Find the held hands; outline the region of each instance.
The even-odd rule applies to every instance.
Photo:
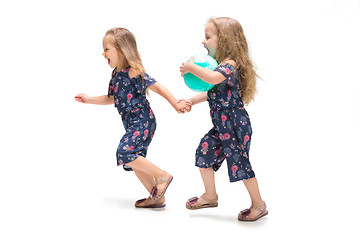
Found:
[[[188,112],[190,112],[192,107],[192,102],[190,100],[180,99],[175,105],[174,107],[177,112],[182,114]]]
[[[181,76],[184,77],[184,73],[185,74],[189,72],[190,72],[189,67],[190,65],[194,63],[194,57],[191,57],[189,61],[187,62],[183,62],[181,67],[180,65],[180,68]]]

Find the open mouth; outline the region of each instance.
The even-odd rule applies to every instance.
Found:
[[[205,48],[207,51],[207,55],[210,55],[210,52],[208,48],[206,46]]]
[[[111,62],[109,58],[106,60],[108,60],[108,64],[110,64],[110,62]]]

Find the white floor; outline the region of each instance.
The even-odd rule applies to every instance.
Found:
[[[136,180],[134,174],[124,172],[118,167],[98,164],[81,166],[75,163],[76,159],[68,159],[74,162],[70,170],[59,162],[59,166],[52,165],[46,172],[34,168],[20,169],[7,178],[6,183],[2,178],[1,217],[1,238],[9,240],[34,238],[39,239],[123,239],[124,237],[153,239],[173,237],[205,238],[214,239],[225,237],[260,239],[270,237],[280,239],[310,239],[327,238],[356,239],[357,213],[356,205],[359,199],[351,192],[341,188],[339,183],[333,182],[329,185],[304,180],[300,185],[292,179],[285,183],[273,178],[268,174],[259,177],[263,196],[268,205],[269,215],[253,223],[245,223],[237,221],[237,213],[250,204],[243,183],[228,183],[225,169],[216,174],[220,206],[216,208],[191,211],[185,208],[185,200],[202,192],[200,178],[189,174],[197,171],[190,169],[186,172],[174,172],[174,180],[167,192],[167,206],[163,209],[137,209],[133,206],[135,200],[147,196],[145,191]],[[346,196],[351,197],[355,202],[347,206]]]

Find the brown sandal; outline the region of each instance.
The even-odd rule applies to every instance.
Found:
[[[154,200],[150,197],[147,198],[144,198],[136,201],[135,203],[135,207],[138,208],[164,208],[166,206],[164,198],[157,201]]]
[[[186,208],[190,210],[194,210],[204,208],[217,207],[218,205],[218,196],[214,197],[216,198],[210,199],[206,198],[203,193],[203,195],[200,198],[204,199],[207,203],[201,204],[198,203],[199,198],[195,197],[188,199],[186,203]]]
[[[166,173],[165,177],[162,178],[157,181],[156,184],[153,188],[150,194],[151,194],[151,198],[154,200],[158,200],[162,197],[163,197],[169,185],[173,179],[173,176],[166,172]],[[165,186],[162,192],[159,193],[159,189],[157,187],[159,184],[163,184],[164,182]]]
[[[241,221],[255,221],[261,218],[262,217],[266,216],[268,213],[267,209],[266,211],[266,205],[264,201],[264,206],[262,207],[252,205],[251,207],[240,212],[238,216],[238,220]],[[251,209],[254,209],[260,211],[260,212],[256,217],[250,218],[249,215],[251,211]]]

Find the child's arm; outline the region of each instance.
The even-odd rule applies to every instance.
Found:
[[[179,100],[179,102],[183,102],[182,101],[187,103],[188,105],[188,109],[187,107],[186,112],[190,112],[193,105],[200,103],[201,103],[207,100],[207,92],[203,92],[203,93],[198,94],[194,96],[189,99],[183,99]]]
[[[102,96],[90,97],[85,94],[79,94],[75,96],[75,99],[76,101],[88,104],[92,104],[105,105],[114,104],[114,97],[112,96],[104,95]]]
[[[192,105],[198,104],[203,102],[207,100],[207,92],[203,92],[194,96],[189,99]]]
[[[225,78],[221,73],[208,69],[201,67],[193,63],[193,57],[191,57],[189,61],[189,62],[182,63],[182,65],[180,68],[181,76],[183,77],[186,73],[190,72],[204,81],[211,84],[218,84],[225,80]]]
[[[186,111],[190,110],[190,104],[185,102],[186,101],[178,101],[169,90],[158,82],[157,82],[149,87],[151,90],[165,98],[174,108],[178,113],[183,113]]]

